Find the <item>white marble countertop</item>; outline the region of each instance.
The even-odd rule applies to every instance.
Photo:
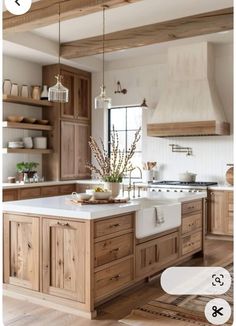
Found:
[[[112,204],[88,205],[80,206],[70,202],[70,196],[57,196],[51,197],[34,199],[5,202],[2,205],[2,211],[7,212],[25,213],[32,214],[71,218],[86,219],[95,219],[136,211],[141,209],[141,203],[139,203],[139,199],[134,200],[124,204]],[[181,202],[194,200],[206,197],[206,192],[193,194],[187,193],[165,193],[148,196],[148,198],[155,199],[155,205],[159,204],[157,200],[169,202]]]
[[[77,180],[59,181],[49,181],[34,183],[2,183],[2,188],[5,189],[26,188],[31,187],[32,187],[55,186],[59,185],[74,184],[97,184],[102,184],[103,182],[97,179],[87,179],[85,180]]]
[[[208,189],[213,190],[220,190],[224,191],[222,190],[232,191],[234,190],[234,186],[226,184],[219,184],[217,185],[208,187]]]

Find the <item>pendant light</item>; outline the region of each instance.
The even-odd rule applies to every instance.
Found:
[[[69,100],[69,90],[65,87],[63,86],[62,81],[63,77],[59,72],[59,74],[55,76],[57,83],[53,86],[49,88],[49,92],[48,97],[49,101],[54,102],[63,103],[67,103]],[[60,8],[60,2],[59,5],[59,22],[58,20],[59,29],[58,33],[59,39],[59,62],[59,69],[60,71],[61,58],[60,54],[61,54],[60,46],[61,42],[61,35]]]
[[[104,64],[105,60],[105,9],[109,6],[103,6],[103,40],[102,38],[103,46],[103,52],[102,65],[103,63],[102,70],[102,86],[100,87],[101,91],[100,96],[99,94],[96,98],[95,96],[95,109],[107,109],[111,108],[111,98],[107,97],[106,95],[104,77],[105,71],[104,73],[105,68]]]

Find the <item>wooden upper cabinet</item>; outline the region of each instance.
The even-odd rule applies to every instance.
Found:
[[[212,234],[225,235],[232,235],[233,221],[232,222],[233,216],[233,207],[232,203],[233,199],[232,200],[233,193],[230,191],[220,191],[216,190],[218,191],[210,191],[209,211],[208,211],[210,222],[209,220],[210,231]]]
[[[61,117],[67,119],[86,120],[90,120],[91,102],[91,80],[90,75],[82,74],[71,71],[63,70],[62,68],[61,73],[63,77],[63,85],[69,89],[69,102],[67,103],[61,104]]]
[[[77,118],[85,120],[90,120],[91,106],[91,87],[90,82],[91,84],[91,80],[89,77],[81,76],[77,76],[77,80],[78,86],[77,90],[78,92],[78,105]]]
[[[75,179],[90,178],[90,171],[86,168],[86,164],[90,161],[90,152],[88,144],[90,133],[90,125],[81,123],[74,122],[62,121],[61,124],[61,179]]]
[[[70,102],[61,104],[61,117],[64,118],[74,119],[76,115],[76,108],[75,103],[76,105],[75,92],[75,76],[74,74],[70,72],[65,70],[61,70],[61,75],[62,73],[63,78],[62,82],[65,87],[68,88],[69,92],[69,101]]]
[[[82,222],[67,221],[59,219],[43,219],[43,229],[42,233],[43,239],[43,288],[43,292],[49,294],[60,297],[77,301],[84,303],[86,299],[85,293],[86,277],[90,276],[85,275],[86,255],[86,224]]]
[[[75,160],[76,140],[76,123],[66,121],[62,121],[61,124],[61,179],[74,179],[76,176],[76,164]]]
[[[39,218],[34,217],[4,214],[4,279],[5,283],[18,286],[37,291],[39,291],[39,236],[40,232],[39,223]]]
[[[76,176],[80,179],[86,178],[90,178],[90,172],[86,166],[86,165],[91,159],[91,155],[90,148],[88,143],[90,135],[90,125],[81,123],[76,124],[75,133],[75,158],[76,172]]]

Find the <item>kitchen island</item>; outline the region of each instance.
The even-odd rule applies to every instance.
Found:
[[[155,200],[180,203],[182,217],[180,226],[142,239],[137,239],[135,235],[136,221],[136,215],[142,208],[141,203],[137,200],[122,204],[92,205],[81,206],[71,203],[69,196],[60,196],[3,203],[4,257],[4,294],[12,295],[61,310],[91,318],[96,317],[96,307],[137,283],[155,275],[165,268],[176,265],[191,258],[196,253],[204,253],[205,198],[206,192],[195,194],[177,194],[155,195]]]

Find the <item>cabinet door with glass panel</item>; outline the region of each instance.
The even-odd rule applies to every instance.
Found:
[[[112,132],[113,128],[118,132],[119,140],[119,147],[122,151],[123,149],[127,152],[130,147],[132,142],[134,139],[135,133],[142,125],[142,107],[126,106],[128,107],[121,107],[111,108],[108,112],[108,148],[110,152],[110,136]],[[133,166],[136,167],[142,168],[142,138],[138,143],[132,161]],[[140,172],[136,169],[132,174],[132,178],[140,178]]]

